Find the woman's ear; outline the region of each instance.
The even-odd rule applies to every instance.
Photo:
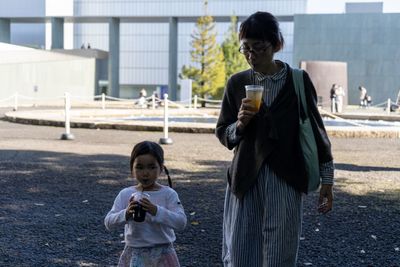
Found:
[[[281,42],[277,43],[277,45],[273,48],[273,52],[275,53],[279,52],[282,48],[283,47]]]

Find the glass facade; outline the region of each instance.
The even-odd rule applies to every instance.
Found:
[[[120,28],[120,85],[168,85],[168,65],[169,23],[121,23]],[[74,16],[121,16],[162,17],[175,16],[179,17],[202,16],[205,12],[203,0],[74,0]],[[306,13],[307,0],[265,0],[261,1],[243,0],[208,0],[207,12],[212,16],[246,16],[260,10],[270,12],[278,16]],[[79,48],[84,43],[90,43],[91,47],[108,51],[108,24],[74,24],[74,47]],[[178,74],[183,65],[191,65],[190,56],[190,49],[191,36],[195,27],[195,23],[182,22],[178,21]],[[291,64],[293,51],[293,22],[280,22],[286,45],[283,50],[276,57]],[[224,39],[230,23],[217,23],[216,28],[218,36],[217,40],[221,43]]]
[[[135,16],[200,16],[204,14],[203,0],[75,0],[74,5],[75,15],[81,15],[85,16],[92,15],[96,15]],[[210,14],[214,16],[223,15],[248,15],[259,10],[263,10],[268,11],[276,15],[292,15],[295,13],[305,13],[307,4],[307,0],[208,0],[208,10]]]

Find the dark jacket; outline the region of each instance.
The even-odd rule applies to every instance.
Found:
[[[245,98],[245,85],[252,84],[251,74],[252,70],[243,71],[234,75],[228,80],[223,99],[222,106],[216,129],[216,134],[222,144],[229,149],[235,148],[233,160],[227,174],[227,178],[232,191],[238,198],[242,198],[247,191],[255,182],[263,164],[267,163],[275,173],[298,191],[307,193],[307,180],[299,143],[299,123],[298,100],[293,85],[291,68],[287,65],[288,72],[285,83],[270,107],[262,105],[259,111],[246,127],[241,140],[235,147],[229,142],[226,132],[226,128],[236,121],[242,98]],[[304,84],[309,113],[318,149],[318,154],[320,163],[332,161],[331,146],[317,107],[317,98],[315,89],[307,73],[304,71]],[[304,118],[304,114],[300,115]]]

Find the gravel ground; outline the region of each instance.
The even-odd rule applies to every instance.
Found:
[[[156,141],[163,135],[159,132],[137,132],[105,130],[71,129],[76,139],[72,141],[59,141],[63,128],[23,125],[0,121],[0,266],[115,266],[123,246],[121,242],[123,229],[116,232],[107,232],[103,224],[103,220],[119,190],[133,182],[129,177],[129,155],[133,144],[146,139]],[[335,209],[326,216],[318,215],[315,209],[317,198],[315,193],[305,199],[303,233],[297,266],[400,266],[400,139],[332,139],[336,166]],[[224,173],[233,154],[220,144],[212,134],[184,134],[172,133],[173,145],[165,146],[166,161],[188,217],[188,224],[185,231],[177,233],[176,247],[182,266],[220,266],[221,242],[221,227],[225,186]],[[161,182],[167,184],[163,176]]]

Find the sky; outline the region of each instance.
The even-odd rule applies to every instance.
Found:
[[[383,13],[400,13],[400,0],[308,0],[308,13],[316,13],[320,14],[329,13],[345,13],[345,3],[347,2],[351,3],[362,2],[383,2]]]

